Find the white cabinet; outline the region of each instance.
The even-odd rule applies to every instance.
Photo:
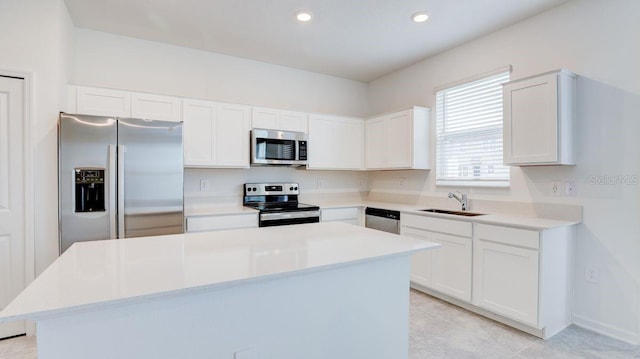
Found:
[[[67,111],[75,113],[102,116],[125,117],[178,122],[181,121],[180,104],[180,99],[176,97],[109,89],[78,86],[69,86],[69,103],[67,107]]]
[[[69,100],[68,111],[74,113],[101,116],[126,117],[131,117],[131,93],[126,91],[89,87],[69,86]]]
[[[428,288],[432,288],[432,272],[433,252],[435,249],[422,251],[412,255],[411,264],[410,281],[421,286]],[[431,242],[432,232],[404,226],[401,226],[401,235],[425,241]]]
[[[575,99],[575,90],[576,76],[565,70],[561,70],[509,82],[503,85],[504,103],[504,163],[508,165],[575,165],[574,135]]]
[[[395,113],[378,116],[367,120],[365,127],[365,168],[370,169],[429,169],[429,122],[430,110],[426,108],[413,107],[407,110]]]
[[[356,118],[313,114],[309,116],[309,142],[308,169],[334,169],[357,170],[362,169],[363,161],[363,120]]]
[[[228,214],[223,215],[186,217],[186,232],[196,232],[245,228],[253,228],[258,227],[258,214],[256,210],[256,213]]]
[[[336,221],[356,225],[360,225],[360,207],[350,207],[346,208],[341,208],[321,209],[321,221],[323,222]]]
[[[295,112],[254,106],[252,109],[252,128],[272,129],[276,130],[300,132],[307,132],[307,114],[302,112]]]
[[[210,102],[197,100],[183,100],[182,106],[184,126],[183,124],[185,158],[184,162],[186,167],[224,167],[228,168],[243,167],[249,167],[249,135],[250,123],[248,106]]]
[[[131,117],[136,118],[178,122],[181,120],[180,105],[180,99],[176,97],[142,93],[131,93]]]
[[[492,226],[478,225],[474,269],[474,304],[498,313],[534,326],[538,324],[538,248],[538,232],[515,229],[508,229]]]
[[[573,230],[570,226],[540,231],[529,230],[482,224],[478,224],[474,241],[473,267],[473,304],[477,306],[533,327],[542,329],[544,338],[548,338],[563,329],[571,323],[571,303],[572,283],[571,274]]]
[[[415,254],[412,258],[412,265],[411,280],[415,283],[447,295],[471,303],[472,275],[472,224],[467,222],[413,215],[403,213],[401,217],[401,234],[420,239],[440,244],[438,248],[422,253]]]

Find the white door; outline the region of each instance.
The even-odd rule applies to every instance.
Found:
[[[17,295],[24,288],[25,278],[24,247],[25,243],[24,234],[24,191],[23,174],[24,170],[23,157],[23,96],[24,80],[0,76],[0,310],[4,309]],[[6,324],[0,324],[0,338],[12,336],[25,333],[25,326],[23,321]]]

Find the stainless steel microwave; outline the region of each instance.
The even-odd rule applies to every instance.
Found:
[[[251,132],[251,165],[256,166],[276,165],[283,166],[305,166],[307,163],[307,149],[308,137],[305,133],[264,129],[257,129],[253,128]]]

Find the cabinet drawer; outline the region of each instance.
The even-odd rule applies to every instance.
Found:
[[[327,209],[323,209],[321,212],[322,217],[322,221],[334,221],[352,219],[359,219],[359,208],[354,207],[352,208],[347,208]]]
[[[509,245],[535,249],[539,249],[539,232],[537,231],[527,230],[482,224],[478,224],[476,233],[479,240],[485,240]]]
[[[202,217],[187,217],[186,222],[186,231],[189,232],[210,231],[217,230],[230,229],[247,228],[258,227],[258,214],[252,214],[225,215]]]
[[[436,232],[451,234],[459,236],[468,237],[472,237],[472,223],[460,221],[437,218],[407,214],[402,213],[401,216],[401,226],[405,227],[405,226]]]

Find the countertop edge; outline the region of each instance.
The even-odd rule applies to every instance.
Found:
[[[359,264],[384,260],[396,257],[410,256],[415,253],[426,250],[430,250],[440,245],[438,244],[424,241],[425,247],[409,249],[398,252],[390,253],[367,258],[363,258],[337,263],[328,264],[310,268],[306,268],[295,270],[237,279],[216,283],[195,286],[186,288],[163,291],[125,298],[120,298],[75,305],[67,307],[51,309],[24,314],[9,315],[4,317],[0,315],[0,323],[6,323],[21,320],[37,321],[52,318],[71,313],[76,313],[97,310],[110,307],[116,307],[121,305],[143,303],[152,300],[202,292],[220,290],[246,285],[258,282],[276,280],[296,276],[337,269]]]

